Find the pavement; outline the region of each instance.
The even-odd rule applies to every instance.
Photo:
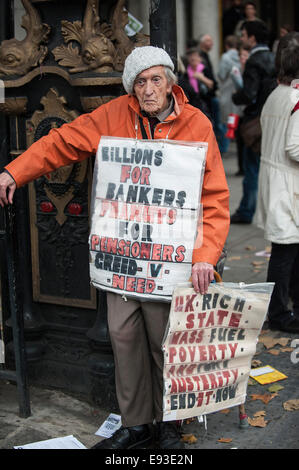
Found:
[[[287,378],[276,383],[282,388],[275,392],[269,392],[269,385],[261,385],[250,378],[247,392],[246,411],[252,422],[247,429],[239,429],[238,407],[207,415],[206,426],[195,419],[184,422],[181,430],[183,434],[192,434],[195,439],[194,444],[185,443],[185,448],[195,459],[198,449],[273,449],[299,449],[299,412],[298,408],[299,394],[299,338],[297,344],[292,343],[299,335],[269,330],[265,327],[261,333],[254,358],[261,365],[269,365],[285,374]],[[110,412],[96,407],[58,390],[43,389],[30,386],[31,416],[25,419],[18,415],[18,400],[16,386],[11,382],[0,380],[0,449],[9,449],[29,443],[65,436],[74,435],[87,449],[101,440],[95,434]],[[257,283],[266,281],[268,259],[267,255],[270,243],[264,240],[262,231],[253,224],[248,225],[231,225],[226,245],[228,253],[223,280],[229,282]],[[234,144],[232,143],[229,152],[222,157],[231,194],[230,206],[232,214],[238,206],[242,192],[242,177],[235,176],[237,169],[237,158]],[[253,426],[256,416],[260,417],[260,426]],[[272,345],[265,346],[266,341],[272,341]],[[293,405],[287,410],[287,403]]]

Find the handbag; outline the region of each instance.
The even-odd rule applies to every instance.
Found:
[[[240,127],[240,133],[246,147],[250,148],[256,153],[261,154],[261,144],[262,130],[260,122],[260,115],[250,120],[243,122]]]

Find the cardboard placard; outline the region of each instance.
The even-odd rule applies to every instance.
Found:
[[[202,182],[207,148],[207,144],[156,140],[142,140],[102,137],[97,152],[92,192],[91,227],[89,242],[90,250],[90,273],[92,285],[101,289],[144,299],[170,301],[173,290],[178,283],[188,281],[191,275],[192,257],[196,235],[201,230],[199,225]]]
[[[163,341],[164,361],[164,410],[163,421],[180,420],[203,415],[241,404],[245,402],[248,378],[251,371],[251,360],[256,351],[258,337],[265,319],[273,287],[273,283],[240,286],[228,283],[211,284],[206,295],[196,294],[192,287],[177,287],[173,294],[167,333]]]

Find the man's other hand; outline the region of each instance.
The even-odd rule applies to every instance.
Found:
[[[204,294],[207,292],[209,285],[214,279],[214,268],[211,264],[204,262],[198,262],[193,265],[192,270],[192,283],[194,288],[197,293]]]
[[[13,196],[16,189],[16,184],[14,180],[8,173],[4,172],[0,174],[0,204],[2,208],[3,206],[8,204],[12,204],[13,200]]]

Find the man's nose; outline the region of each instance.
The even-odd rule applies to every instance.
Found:
[[[153,91],[153,85],[151,81],[150,80],[146,82],[145,87],[145,94],[147,95],[151,95]]]

